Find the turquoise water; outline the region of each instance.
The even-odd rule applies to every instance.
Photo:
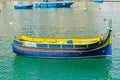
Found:
[[[120,8],[120,3],[114,2],[106,2],[102,4],[88,3],[87,4],[81,3],[82,4],[78,7],[66,8],[61,8],[55,9],[51,8],[47,9],[35,9],[35,8],[31,10],[14,10],[12,4],[12,2],[1,2],[0,4],[0,8],[3,8],[2,9],[0,13],[0,44],[1,42],[0,49],[0,80],[120,80],[120,48],[120,36],[118,36],[118,33],[120,33],[120,27],[119,21],[120,17],[120,13],[119,6]],[[18,36],[23,33],[28,35],[42,37],[93,37],[105,32],[108,20],[111,19],[112,17],[113,23],[113,43],[112,58],[100,58],[78,59],[70,59],[66,60],[54,59],[44,59],[32,58],[17,56],[12,52],[11,45],[11,39],[14,35]],[[87,7],[88,11],[83,11],[83,7]],[[104,22],[103,20],[104,18],[108,19]]]

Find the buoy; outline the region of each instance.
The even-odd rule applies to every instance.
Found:
[[[108,19],[104,18],[103,21],[106,21]]]
[[[12,22],[8,23],[11,25],[12,25]]]
[[[85,7],[84,6],[83,11],[87,11],[87,8]]]

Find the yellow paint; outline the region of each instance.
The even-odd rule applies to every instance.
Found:
[[[61,49],[62,49],[62,45],[66,45],[66,44],[64,44],[64,42],[60,42],[58,43],[56,42],[57,39],[59,41],[60,40],[60,41],[63,40],[63,41],[67,41],[68,39],[70,39],[70,38],[33,38],[33,37],[27,37],[27,36],[24,36],[22,35],[22,37],[21,37],[22,39],[15,39],[15,38],[12,38],[12,43],[13,43],[13,40],[19,41],[18,42],[24,42],[25,40],[29,40],[29,41],[36,42],[36,43],[40,43],[40,44],[45,43],[44,41],[48,41],[48,42],[46,42],[46,44],[48,44],[47,46],[48,46],[49,49],[49,44],[54,44],[54,43],[51,43],[55,41],[55,44],[59,44]],[[106,46],[112,43],[112,36],[110,36],[106,43],[106,41],[105,44],[95,49],[98,49]],[[82,43],[74,44],[74,43],[73,44],[67,44],[67,45],[73,45],[73,48],[75,48],[76,45],[86,45],[86,47],[90,47],[88,46],[89,45],[89,43],[88,44],[81,44]],[[82,41],[83,39],[84,41],[88,41],[89,38],[83,38],[79,40],[78,41]],[[97,41],[97,38],[90,38],[90,40],[96,40]],[[77,41],[77,39],[79,39],[79,38],[71,38],[72,40],[76,40]],[[23,38],[25,39],[23,40]],[[37,40],[35,41],[35,40]],[[39,42],[39,41],[41,41]],[[53,41],[51,42],[51,41]],[[49,44],[48,43],[49,42]],[[33,40],[34,40],[34,41]],[[37,41],[37,42],[36,41]],[[92,43],[91,44],[92,44]]]
[[[43,42],[54,43],[58,43],[62,42],[65,43],[69,40],[71,40],[75,43],[81,43],[79,42],[83,43],[81,42],[87,42],[89,44],[95,43],[101,41],[103,39],[103,35],[97,36],[99,37],[89,38],[43,38],[33,37],[27,36],[23,34],[21,35],[21,39],[27,41],[31,41],[39,43]]]

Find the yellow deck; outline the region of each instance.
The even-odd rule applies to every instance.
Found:
[[[33,37],[22,34],[20,39],[26,41],[30,41],[40,43],[48,42],[46,43],[57,43],[61,42],[65,43],[69,40],[72,40],[74,44],[75,43],[82,43],[86,42],[90,44],[98,42],[102,40],[103,39],[103,35],[97,36],[99,37],[89,38],[43,38]]]

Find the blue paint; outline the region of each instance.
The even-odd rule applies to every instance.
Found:
[[[16,44],[18,46],[23,46],[23,43],[19,42],[15,40],[14,39],[14,44]]]
[[[14,8],[17,9],[32,9],[33,7],[33,5],[14,5]]]
[[[68,2],[64,1],[60,1],[56,2],[52,2],[54,3],[50,2],[47,2],[35,3],[35,7],[38,8],[58,8],[69,7],[75,2],[71,1]]]
[[[37,47],[40,48],[48,48],[47,44],[37,44]]]
[[[90,57],[99,56],[99,57],[101,56],[105,56],[109,55],[110,57],[111,53],[111,44],[107,46],[97,50],[91,51],[85,52],[87,51],[83,52],[78,52],[80,51],[76,52],[53,52],[55,51],[51,52],[32,52],[28,51],[18,50],[13,44],[12,47],[14,52],[20,55],[22,55],[34,57],[38,57],[49,58],[47,57],[56,58],[75,58]]]
[[[62,8],[63,7],[63,3],[56,3],[57,8]]]
[[[55,44],[51,44],[49,45],[50,49],[60,49],[60,45],[55,45],[57,44],[53,45]]]
[[[48,6],[48,8],[56,8],[56,6],[57,8],[56,3],[49,3]]]
[[[67,42],[68,44],[72,44],[73,42],[73,40],[68,40]]]
[[[47,3],[41,3],[40,6],[42,8],[46,8],[47,7]]]
[[[103,0],[94,0],[94,2],[99,3],[103,3],[105,1]]]

